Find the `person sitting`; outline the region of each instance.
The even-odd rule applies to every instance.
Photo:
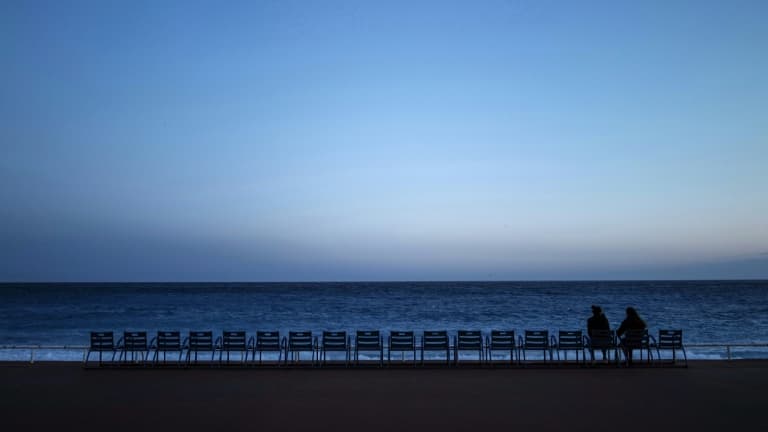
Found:
[[[626,307],[626,318],[624,319],[616,333],[620,337],[629,330],[638,331],[646,330],[647,326],[644,320],[639,315],[635,308],[631,307]],[[624,347],[624,352],[628,365],[632,363],[632,356],[633,348]],[[622,341],[622,345],[626,345],[626,337]]]
[[[610,330],[610,327],[608,319],[602,311],[601,307],[593,304],[591,307],[593,315],[587,320],[587,333],[591,339],[595,330]],[[603,361],[607,361],[607,349],[601,348]],[[590,353],[593,364],[595,360],[594,349],[590,348]]]

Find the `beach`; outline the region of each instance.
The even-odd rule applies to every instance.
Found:
[[[768,398],[768,361],[696,361],[688,368],[504,368],[348,369],[179,369],[156,370],[116,369],[83,370],[78,363],[56,362],[31,364],[0,362],[0,417],[7,430],[226,430],[332,430],[336,431],[433,430],[595,430],[616,429],[625,431],[708,430],[749,430],[762,427]]]

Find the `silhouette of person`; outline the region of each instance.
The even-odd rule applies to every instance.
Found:
[[[593,304],[591,307],[593,315],[587,320],[587,332],[591,339],[595,330],[610,330],[610,327],[608,319],[602,311],[601,307]],[[602,350],[601,348],[603,360],[607,360],[607,351],[604,347]],[[589,349],[593,363],[595,359],[594,354],[594,349]]]
[[[616,333],[620,337],[629,330],[634,330],[641,331],[647,328],[645,321],[641,318],[635,308],[631,307],[626,307],[626,317],[622,322]],[[625,346],[624,351],[628,364],[632,364],[632,353],[633,349]],[[622,338],[622,342],[626,342],[626,338]]]

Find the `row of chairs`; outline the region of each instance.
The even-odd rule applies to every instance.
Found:
[[[671,351],[670,363],[676,363],[678,350],[682,353],[687,367],[687,355],[683,345],[682,330],[659,330],[658,339],[650,335],[647,330],[628,332],[619,339],[613,330],[594,331],[589,337],[580,330],[561,330],[551,336],[547,330],[527,330],[516,339],[514,330],[493,330],[485,335],[479,330],[459,330],[453,337],[453,344],[447,331],[423,331],[419,345],[414,331],[390,331],[384,344],[384,335],[378,330],[356,331],[354,338],[345,331],[323,331],[320,338],[310,331],[289,331],[287,337],[281,336],[279,331],[259,331],[249,338],[245,331],[225,331],[214,339],[213,331],[192,331],[182,340],[180,331],[159,331],[151,341],[145,331],[126,331],[116,344],[112,331],[91,333],[90,346],[84,359],[84,365],[88,367],[91,354],[98,354],[98,365],[104,365],[103,354],[111,354],[110,363],[121,365],[135,364],[156,365],[161,362],[166,365],[168,354],[178,354],[176,364],[197,364],[200,354],[210,354],[210,364],[215,363],[218,352],[218,364],[230,363],[230,354],[238,354],[240,364],[263,364],[263,353],[277,354],[277,365],[301,364],[301,353],[310,354],[312,366],[326,365],[328,353],[344,353],[344,366],[360,365],[360,353],[374,353],[378,359],[378,365],[383,367],[386,355],[387,364],[392,364],[392,353],[400,353],[404,362],[406,353],[412,354],[412,365],[425,364],[425,353],[443,353],[445,364],[460,364],[460,352],[475,352],[478,364],[494,364],[493,353],[502,353],[502,358],[511,364],[528,362],[526,352],[541,352],[541,358],[535,361],[552,362],[556,353],[558,361],[568,361],[568,352],[574,352],[576,363],[585,364],[588,351],[594,363],[594,351],[602,351],[605,361],[617,364],[623,359],[628,365],[632,360],[632,351],[639,351],[641,361],[652,362],[655,349],[657,362],[662,362],[661,351]]]

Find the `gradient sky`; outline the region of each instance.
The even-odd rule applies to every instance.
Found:
[[[0,1],[0,272],[0,280],[123,281],[546,279],[695,277],[768,277],[768,1],[565,1],[443,1],[200,2],[194,1]],[[727,263],[747,260],[755,265],[743,274]]]

